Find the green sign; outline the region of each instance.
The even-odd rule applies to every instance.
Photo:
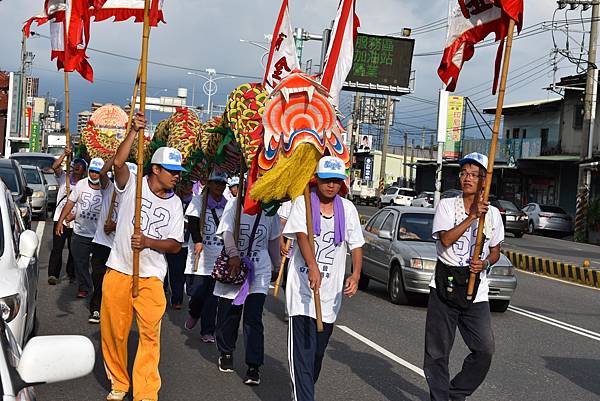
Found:
[[[30,139],[29,144],[29,148],[31,152],[39,152],[40,150],[40,126],[39,122],[35,121],[32,124]]]
[[[354,49],[354,56],[352,68],[346,80],[349,83],[353,83],[379,85],[408,88],[409,84],[414,46],[414,39],[380,36],[359,33],[357,37]]]

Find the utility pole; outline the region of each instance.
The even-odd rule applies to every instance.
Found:
[[[385,186],[386,170],[387,151],[389,139],[390,119],[392,111],[392,99],[391,95],[387,95],[386,104],[386,109],[383,135],[382,154],[380,173],[379,187],[378,188],[377,199],[380,199],[380,197],[383,192]]]
[[[408,144],[408,134],[405,130],[404,135],[403,156],[403,186],[407,186],[407,170]]]
[[[356,145],[356,135],[360,122],[360,115],[359,117],[360,109],[361,96],[358,92],[354,98],[353,112],[350,119],[348,126],[348,134],[350,138],[350,148],[349,152],[350,162],[350,179],[351,187],[354,180],[354,148]],[[348,195],[349,200],[353,200],[352,190],[350,187]]]
[[[415,140],[413,139],[412,139],[411,144],[411,156],[410,174],[410,185],[411,183],[414,190],[413,174],[414,162]]]
[[[440,90],[438,106],[438,134],[437,163],[436,178],[434,198],[434,207],[437,207],[441,196],[442,180],[442,174],[443,152],[444,144],[446,140],[448,112],[448,101],[449,93],[444,89]]]
[[[434,134],[432,134],[430,138],[429,153],[429,158],[432,159],[433,159],[433,155],[434,141]]]
[[[422,151],[425,147],[425,143],[426,131],[424,127],[422,128],[421,143],[421,149]]]

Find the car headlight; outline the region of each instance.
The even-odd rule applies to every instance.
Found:
[[[18,313],[20,308],[21,298],[19,294],[15,294],[1,298],[0,299],[0,310],[1,316],[4,321],[9,322],[15,318]]]
[[[34,191],[32,195],[33,198],[41,198],[45,197],[45,193],[41,191]]]
[[[54,185],[50,185],[49,187],[48,185],[48,190],[52,191],[57,190],[58,190],[58,187]]]
[[[493,266],[490,271],[490,275],[503,276],[514,276],[515,272],[514,267],[512,266]]]
[[[437,261],[418,258],[412,258],[410,263],[410,267],[414,269],[423,270],[431,270],[431,271],[435,270],[436,262]]]

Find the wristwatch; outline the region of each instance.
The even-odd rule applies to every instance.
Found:
[[[488,270],[490,268],[491,264],[491,262],[487,259],[485,259],[484,262],[485,263],[484,270]]]

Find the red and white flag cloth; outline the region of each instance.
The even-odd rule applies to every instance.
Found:
[[[292,26],[289,15],[288,0],[283,0],[275,28],[273,34],[268,61],[263,81],[263,85],[267,92],[270,94],[280,81],[289,75],[294,69],[300,69]]]
[[[135,22],[143,22],[145,1],[143,0],[89,0],[93,9],[92,13],[95,21],[102,21],[114,17],[114,22],[124,21],[130,18],[135,18]],[[165,23],[162,8],[163,4],[163,0],[152,0],[150,8],[150,22],[151,26],[156,26],[161,22]]]
[[[510,19],[514,19],[519,32],[521,30],[523,19],[523,0],[451,0],[449,4],[448,31],[446,46],[438,71],[438,75],[447,86],[447,90],[451,92],[455,90],[460,72],[464,63],[473,57],[476,44],[482,41],[491,33],[495,33],[495,41],[500,41],[496,59],[494,81],[492,92],[495,93],[497,84],[505,38],[507,36]]]
[[[359,20],[355,12],[355,0],[341,0],[338,7],[338,12],[335,20],[327,53],[324,63],[324,68],[321,80],[321,84],[328,89],[333,103],[336,108],[339,104],[339,96],[344,82],[352,67],[353,59],[354,44],[357,36],[357,31],[360,24]]]

